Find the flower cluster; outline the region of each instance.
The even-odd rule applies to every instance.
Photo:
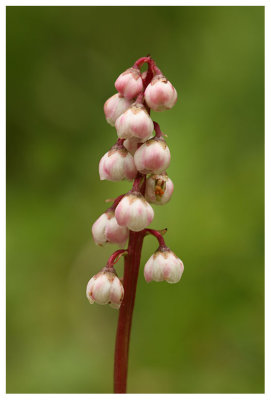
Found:
[[[117,141],[102,157],[99,164],[99,171],[100,179],[112,181],[133,180],[133,185],[130,191],[116,198],[113,203],[97,220],[92,227],[92,233],[95,243],[102,246],[108,243],[112,243],[123,247],[128,239],[130,231],[153,235],[159,240],[159,248],[151,257],[146,264],[144,270],[144,275],[147,282],[164,280],[170,283],[174,283],[179,281],[183,272],[183,263],[165,244],[161,232],[147,228],[154,218],[154,211],[150,204],[163,205],[169,201],[174,190],[174,186],[166,171],[170,164],[170,151],[163,134],[158,123],[152,120],[150,115],[151,109],[158,112],[170,109],[174,106],[177,100],[177,92],[173,86],[162,73],[151,57],[141,57],[135,64],[120,75],[115,82],[116,93],[105,102],[104,107],[105,118],[109,124],[115,127],[117,135]],[[87,286],[87,297],[91,303],[108,304],[115,308],[119,307],[124,295],[124,288],[113,267],[120,255],[126,254],[128,250],[117,250],[110,258],[106,266],[98,274],[91,278]],[[148,63],[148,70],[141,73],[141,68],[144,63]]]

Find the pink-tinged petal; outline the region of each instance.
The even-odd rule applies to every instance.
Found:
[[[163,268],[163,280],[166,280],[171,276],[172,272],[172,267],[169,263],[165,262]]]
[[[129,232],[126,226],[120,226],[117,222],[116,218],[114,217],[109,220],[105,229],[105,236],[107,240],[108,241],[112,243],[121,244],[125,243],[127,241],[129,234]]]
[[[148,210],[147,218],[148,224],[149,225],[152,221],[154,217],[154,212],[151,206],[150,207]]]
[[[104,107],[104,111],[107,122],[111,125],[114,126],[117,118],[129,108],[131,104],[131,100],[129,100],[123,97],[118,93],[111,97],[105,102]]]
[[[120,226],[127,226],[127,224],[129,220],[129,203],[127,199],[127,196],[125,196],[120,202],[116,208],[115,211],[115,215],[117,222]]]
[[[101,159],[99,163],[99,172],[100,178],[101,180],[105,180],[108,179],[108,175],[105,169],[104,162],[107,155],[106,153]]]
[[[134,159],[132,155],[128,153],[127,154],[126,158],[125,156],[124,165],[124,174],[126,178],[130,180],[135,179],[136,176],[138,172],[135,166]]]
[[[92,226],[92,235],[94,240],[97,245],[102,245],[106,243],[105,230],[106,225],[108,220],[108,215],[105,213],[98,218]]]
[[[92,296],[96,303],[101,304],[103,305],[108,303],[109,299],[111,283],[106,274],[102,274],[95,280],[92,292]]]
[[[152,255],[145,265],[144,270],[144,276],[147,283],[148,281],[148,283],[152,281],[153,262],[153,257]]]
[[[176,256],[172,251],[171,253],[168,262],[169,263],[171,263],[171,269],[169,274],[166,279],[168,283],[176,283],[180,280],[184,270],[184,266],[181,260],[178,258]]]
[[[110,302],[111,306],[116,307],[114,308],[119,308],[123,299],[124,295],[124,289],[122,284],[120,281],[116,276],[111,285],[110,294]]]
[[[89,302],[92,304],[94,303],[94,299],[92,297],[92,291],[95,280],[95,279],[93,276],[89,281],[87,285],[86,291],[86,295]]]

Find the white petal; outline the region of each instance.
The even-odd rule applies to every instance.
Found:
[[[86,291],[86,295],[89,302],[92,304],[94,303],[94,301],[92,297],[92,290],[95,280],[95,279],[93,276],[89,281],[87,285]]]
[[[107,274],[102,274],[95,280],[92,291],[92,296],[94,300],[97,304],[101,304],[103,305],[108,303],[109,301],[111,283],[106,275]]]
[[[108,220],[106,213],[104,213],[98,218],[92,226],[92,232],[93,238],[96,244],[101,245],[102,245],[106,243],[105,230],[106,224]]]

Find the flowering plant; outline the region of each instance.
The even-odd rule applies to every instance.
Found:
[[[114,393],[126,393],[128,354],[130,333],[143,240],[146,235],[151,234],[157,238],[159,246],[155,253],[148,260],[144,268],[144,276],[146,281],[166,281],[170,283],[175,283],[179,281],[182,275],[184,268],[182,261],[166,246],[163,236],[166,232],[166,229],[160,231],[147,228],[154,218],[154,212],[151,204],[162,205],[168,202],[172,195],[174,186],[166,171],[170,163],[170,152],[158,123],[152,120],[150,116],[150,110],[161,111],[172,108],[177,100],[177,93],[175,89],[162,73],[152,58],[148,56],[137,60],[133,66],[125,71],[116,79],[115,86],[118,92],[107,100],[104,106],[105,117],[108,123],[116,128],[118,140],[101,159],[99,165],[100,180],[120,181],[125,179],[134,181],[130,191],[117,197],[113,202],[112,206],[103,213],[92,226],[92,233],[95,243],[102,246],[108,243],[114,243],[123,248],[128,239],[128,248],[115,251],[109,258],[105,267],[88,281],[86,293],[89,303],[108,304],[114,308],[120,309],[116,339],[114,371]],[[124,278],[119,280],[114,266],[122,255],[125,255],[124,272]],[[148,64],[148,70],[141,73],[141,68],[144,63]]]

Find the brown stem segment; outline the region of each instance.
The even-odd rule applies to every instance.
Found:
[[[138,275],[140,262],[141,253],[145,231],[137,232],[130,231],[128,249],[128,253],[125,257],[123,285],[124,287],[124,298],[120,307],[117,331],[115,350],[114,373],[114,393],[126,393],[127,379],[128,361],[129,345],[133,311],[134,307]]]

